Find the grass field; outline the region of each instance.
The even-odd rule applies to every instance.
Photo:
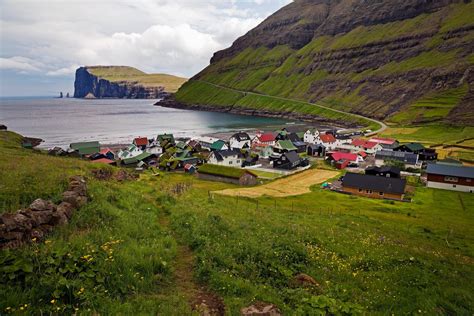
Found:
[[[319,169],[311,169],[298,173],[257,187],[247,188],[229,189],[218,191],[214,191],[214,193],[222,195],[247,197],[254,198],[263,196],[278,197],[282,197],[305,194],[310,192],[310,187],[317,184],[320,184],[329,179],[333,178],[339,174],[339,172]]]
[[[209,192],[238,188],[233,185],[199,180],[189,175],[164,173],[159,178],[146,173],[134,182],[97,181],[93,178],[87,166],[77,159],[58,159],[19,148],[17,135],[6,132],[0,145],[0,157],[9,154],[9,159],[0,160],[0,171],[16,156],[26,157],[3,178],[0,199],[17,200],[22,194],[20,190],[10,191],[9,186],[21,184],[33,194],[23,199],[28,203],[38,195],[53,198],[62,188],[61,176],[48,178],[45,173],[71,174],[82,172],[88,179],[90,202],[75,214],[71,223],[56,230],[47,241],[18,250],[0,251],[0,314],[127,314],[192,315],[191,304],[204,291],[222,297],[228,315],[238,315],[241,308],[257,301],[269,302],[277,305],[285,315],[422,314],[469,315],[474,309],[474,222],[474,199],[472,195],[424,188],[413,182],[416,187],[412,203],[392,202],[349,196],[326,191],[314,186],[301,195],[277,198],[268,196],[250,199],[219,195],[210,198]],[[307,273],[321,285],[315,288],[296,287],[292,281],[296,273]],[[46,176],[44,181],[20,182],[14,176],[19,173],[26,179]],[[186,183],[187,191],[177,194],[174,188]],[[42,193],[43,183],[54,190]]]
[[[169,92],[176,92],[188,79],[166,74],[147,74],[135,68],[126,66],[97,66],[95,67],[87,67],[89,72],[98,77],[114,82],[136,82],[146,87],[149,86],[153,87],[160,86],[165,87],[165,90]]]

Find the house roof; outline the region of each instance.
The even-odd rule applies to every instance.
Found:
[[[246,141],[250,140],[250,136],[246,133],[244,132],[240,132],[235,134],[230,138],[235,138],[236,140],[240,142],[241,141]]]
[[[109,148],[105,148],[101,149],[99,153],[104,155],[108,153],[108,152],[112,152],[113,154],[113,151]]]
[[[302,159],[300,157],[296,152],[292,151],[284,154],[283,154],[288,160],[292,164],[297,162]]]
[[[91,162],[95,163],[110,164],[114,164],[115,162],[115,161],[105,158],[99,158],[101,159],[94,160]]]
[[[380,144],[391,145],[395,143],[396,141],[395,139],[385,138],[374,137],[374,138],[369,139],[370,142],[374,142]]]
[[[218,140],[214,142],[213,142],[211,146],[210,147],[211,150],[221,150],[226,144],[226,142],[222,140]]]
[[[329,134],[323,134],[319,136],[321,137],[320,138],[323,143],[331,143],[336,142],[336,138],[333,135]]]
[[[232,149],[228,149],[230,150],[219,150],[214,152],[214,154],[217,160],[220,161],[224,160],[224,158],[234,156],[238,157],[242,157],[243,156],[240,150]]]
[[[399,175],[401,171],[400,168],[393,166],[385,166],[379,167],[375,166],[371,166],[366,168],[366,172],[369,171],[373,171],[377,173],[385,173],[389,172],[394,173]]]
[[[409,149],[409,150],[413,152],[418,151],[420,151],[426,148],[421,144],[419,143],[409,143],[407,144],[401,145],[400,147],[404,146]]]
[[[222,166],[218,165],[206,164],[200,167],[199,166],[198,172],[202,174],[206,174],[225,177],[229,178],[238,179],[245,174],[250,174],[253,176],[258,177],[256,174],[248,170],[237,168]]]
[[[144,146],[148,145],[148,138],[146,137],[139,137],[134,139],[134,142],[136,146]]]
[[[299,136],[295,133],[291,133],[288,135],[288,139],[293,142],[296,142],[301,140]]]
[[[400,194],[404,194],[406,185],[406,179],[390,178],[382,177],[370,175],[351,173],[346,173],[341,184],[345,187],[350,187],[381,192],[387,193]]]
[[[338,152],[334,152],[330,154],[332,158],[336,161],[344,160],[353,161],[357,161],[358,156],[357,154],[349,153]]]
[[[270,142],[275,141],[276,135],[275,135],[272,133],[265,133],[263,134],[262,134],[257,137],[260,142]]]
[[[352,141],[352,145],[365,148],[365,149],[369,149],[373,148],[379,144],[375,142],[372,142],[360,139],[355,139]]]
[[[297,149],[293,144],[291,141],[287,140],[279,140],[277,143],[278,146],[285,150],[292,151]]]
[[[321,144],[309,144],[308,147],[314,150],[321,148],[325,148],[325,146]]]
[[[430,174],[434,174],[446,176],[450,176],[468,178],[474,178],[474,167],[462,166],[455,165],[449,164],[438,164],[432,163],[434,164],[428,164],[427,169],[427,173]]]
[[[365,151],[361,151],[357,154],[359,155],[363,158],[366,158],[367,157],[367,153],[363,152]]]
[[[153,154],[146,152],[144,152],[136,156],[131,158],[127,158],[122,160],[124,164],[132,164],[143,160],[147,158],[148,158],[153,155]]]
[[[195,166],[191,164],[185,164],[184,169],[187,170],[192,169],[190,168],[195,168]]]
[[[302,146],[306,146],[306,143],[303,142],[298,140],[299,141],[295,141],[294,140],[293,145],[297,147]]]
[[[413,153],[406,152],[392,151],[386,150],[376,151],[375,159],[384,160],[394,160],[404,162],[404,163],[415,164],[418,162],[418,155]]]

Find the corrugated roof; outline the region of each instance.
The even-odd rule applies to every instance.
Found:
[[[418,155],[413,153],[406,152],[392,151],[386,150],[376,151],[375,159],[386,160],[394,160],[404,162],[404,163],[415,164],[418,162]]]
[[[139,137],[134,139],[134,143],[138,146],[144,146],[148,145],[148,139],[145,137]]]
[[[93,148],[100,147],[100,143],[97,141],[93,141],[91,142],[82,142],[72,143],[70,144],[70,148],[75,149],[73,150],[78,150],[84,148]]]
[[[344,177],[342,183],[343,187],[349,187],[367,190],[371,190],[375,192],[380,192],[398,194],[404,194],[406,185],[406,179],[390,178],[382,177],[370,175],[350,173],[347,173]]]
[[[434,164],[428,164],[427,171],[428,174],[435,174],[439,175],[459,177],[470,178],[474,178],[474,167],[463,166],[444,164],[436,164],[432,163]]]
[[[331,143],[336,142],[336,138],[331,134],[324,134],[320,135],[320,138],[323,143]]]

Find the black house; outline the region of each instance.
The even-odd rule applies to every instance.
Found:
[[[318,157],[325,157],[326,153],[326,149],[324,145],[320,144],[309,144],[307,147],[307,153],[309,156]]]
[[[400,168],[391,166],[384,166],[380,167],[372,166],[373,167],[368,167],[365,171],[366,176],[367,175],[371,175],[390,178],[400,178],[400,172],[401,172]]]
[[[425,148],[422,144],[418,143],[407,143],[409,144],[405,144],[401,145],[394,149],[394,151],[410,152],[419,155],[419,159],[423,161],[432,161],[437,160],[438,156],[438,155],[435,149]]]
[[[290,170],[294,169],[300,166],[307,166],[309,163],[307,159],[303,159],[299,157],[299,156],[296,152],[292,151],[291,152],[287,152],[281,155],[278,159],[274,160],[273,165],[274,168]]]

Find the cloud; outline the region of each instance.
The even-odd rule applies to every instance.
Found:
[[[0,69],[9,70],[14,70],[22,72],[27,72],[34,71],[32,72],[40,71],[42,66],[42,64],[34,60],[27,58],[19,56],[13,56],[15,57],[5,58],[0,58]]]

